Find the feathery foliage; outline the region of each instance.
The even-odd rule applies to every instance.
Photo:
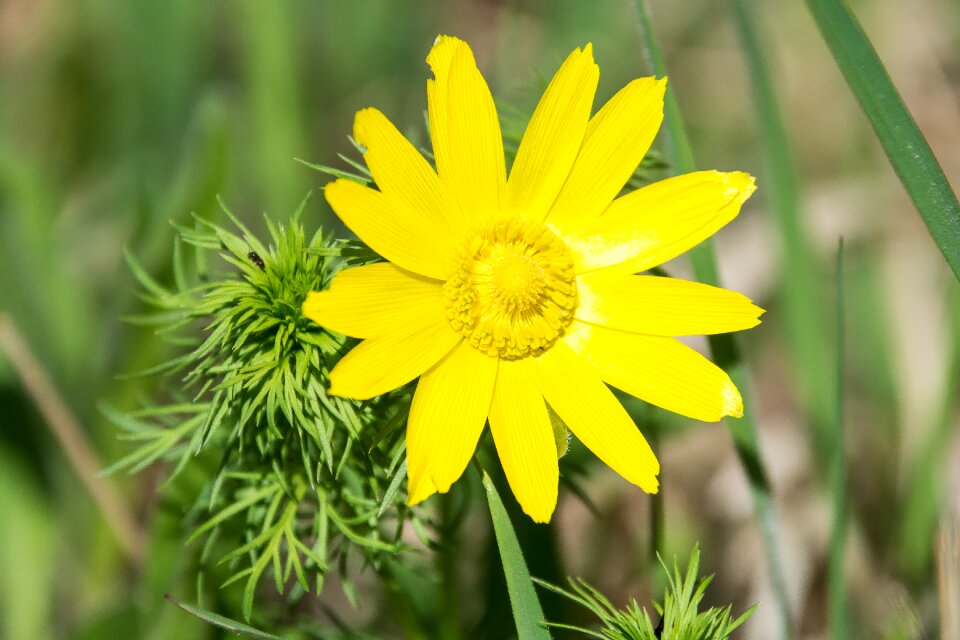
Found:
[[[553,627],[577,631],[587,636],[604,640],[725,640],[752,614],[756,607],[750,609],[736,619],[732,618],[730,605],[724,608],[712,607],[704,611],[697,610],[712,577],[698,578],[700,555],[699,547],[694,547],[684,575],[675,561],[672,573],[660,559],[669,584],[662,604],[652,603],[660,619],[658,625],[654,624],[648,611],[633,600],[622,610],[618,609],[598,590],[582,579],[569,579],[570,591],[537,579],[538,584],[583,606],[598,617],[601,627],[596,630],[552,623]]]
[[[300,218],[306,199],[287,227],[266,221],[272,243],[265,245],[224,207],[241,236],[199,218],[196,229],[179,228],[182,240],[195,248],[197,259],[190,275],[178,242],[174,252],[175,291],[161,286],[130,255],[127,262],[146,292],[142,298],[156,311],[130,320],[156,329],[156,335],[185,346],[187,352],[138,375],[164,374],[170,379],[169,399],[126,414],[106,405],[101,410],[139,447],[104,471],[138,471],[161,459],[172,463],[171,479],[189,464],[212,464],[208,451],[221,454],[188,517],[200,522],[186,542],[207,537],[200,561],[204,572],[226,573],[222,586],[244,581],[242,611],[249,620],[259,580],[271,568],[277,592],[294,599],[311,590],[311,581],[320,592],[326,570],[335,564],[345,571],[348,554],[354,549],[368,562],[377,563],[382,554],[397,553],[400,527],[408,514],[404,506],[393,508],[399,482],[404,474],[402,424],[410,394],[402,391],[363,403],[327,396],[327,374],[350,344],[345,337],[327,331],[301,315],[301,304],[309,291],[323,289],[342,266],[370,261],[376,256],[356,244],[327,241],[319,231],[307,242]],[[221,273],[208,269],[205,253],[216,250],[231,270]],[[397,524],[388,528],[382,519],[385,515]]]

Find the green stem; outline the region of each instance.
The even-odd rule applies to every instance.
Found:
[[[840,0],[806,0],[807,5],[837,64],[871,124],[890,162],[956,277],[960,280],[960,205],[937,160],[890,79],[870,41],[845,3]]]
[[[836,341],[834,423],[832,431],[833,439],[831,448],[833,452],[830,476],[834,510],[829,555],[828,582],[830,637],[838,640],[849,638],[849,627],[848,608],[844,570],[845,542],[847,526],[847,509],[843,409],[842,397],[844,361],[844,283],[843,264],[844,246],[841,238],[836,259]]]
[[[660,488],[658,493],[650,495],[650,558],[653,567],[659,563],[658,557],[665,558],[665,522],[664,499],[663,495],[665,483],[661,472],[660,481]],[[654,420],[648,420],[643,431],[648,435],[650,444],[654,451],[660,451],[661,435],[660,425]]]
[[[833,418],[833,391],[828,377],[821,374],[830,368],[829,345],[821,339],[826,315],[823,303],[825,299],[817,272],[818,268],[806,234],[801,223],[800,198],[786,130],[777,100],[774,86],[761,38],[762,32],[757,23],[757,13],[760,3],[755,0],[731,0],[735,22],[750,75],[754,107],[757,114],[766,167],[765,193],[769,199],[782,247],[783,316],[786,322],[787,338],[786,343],[791,350],[795,378],[801,386],[807,411],[813,418],[816,450],[826,455],[830,425]]]
[[[752,417],[752,407],[747,391],[747,375],[737,343],[729,333],[709,337],[710,348],[715,362],[727,370],[734,384],[740,389],[744,399],[744,416],[731,431],[737,454],[749,482],[765,544],[770,577],[776,600],[780,625],[780,637],[786,640],[794,636],[784,570],[781,559],[779,533],[774,506],[773,491],[760,454],[758,428]],[[677,173],[687,173],[697,170],[673,90],[668,89],[665,99],[664,142],[668,159]],[[636,0],[645,49],[654,72],[665,77],[665,65],[654,35],[647,0]],[[689,253],[692,266],[697,279],[710,284],[719,285],[719,276],[712,242],[707,240]]]

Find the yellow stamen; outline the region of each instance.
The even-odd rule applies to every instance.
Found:
[[[452,327],[463,334],[475,348],[491,356],[514,359],[538,355],[551,346],[571,323],[577,303],[577,292],[572,254],[565,244],[543,224],[521,218],[507,218],[484,223],[466,236],[457,254],[454,275],[443,285],[447,315]]]

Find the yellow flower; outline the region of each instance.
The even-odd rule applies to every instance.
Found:
[[[345,224],[388,262],[352,268],[337,274],[328,291],[311,293],[303,305],[304,315],[333,330],[364,340],[332,370],[330,394],[357,399],[374,397],[419,377],[407,424],[408,500],[412,505],[449,488],[464,472],[487,421],[509,484],[523,510],[537,522],[549,521],[557,501],[558,463],[548,404],[587,447],[623,477],[650,493],[657,492],[660,463],[607,384],[679,414],[706,421],[742,415],[742,398],[726,373],[674,337],[735,331],[755,326],[762,311],[741,294],[693,282],[635,274],[663,263],[701,242],[735,217],[754,189],[754,178],[744,173],[699,172],[668,179],[617,197],[652,143],[662,119],[666,79],[642,78],[630,82],[591,118],[599,72],[590,45],[572,52],[554,76],[533,115],[507,177],[500,127],[491,94],[467,43],[441,35],[426,58],[435,77],[427,81],[429,123],[436,171],[379,111],[370,107],[356,114],[354,131],[378,190],[340,178],[325,188],[326,199]]]

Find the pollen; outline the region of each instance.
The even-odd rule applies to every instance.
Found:
[[[538,355],[553,345],[571,323],[577,304],[577,291],[572,254],[566,245],[542,223],[516,217],[489,221],[475,228],[464,238],[456,255],[453,274],[444,285],[444,298],[448,320],[453,328],[464,335],[475,348],[493,357],[516,359]]]

